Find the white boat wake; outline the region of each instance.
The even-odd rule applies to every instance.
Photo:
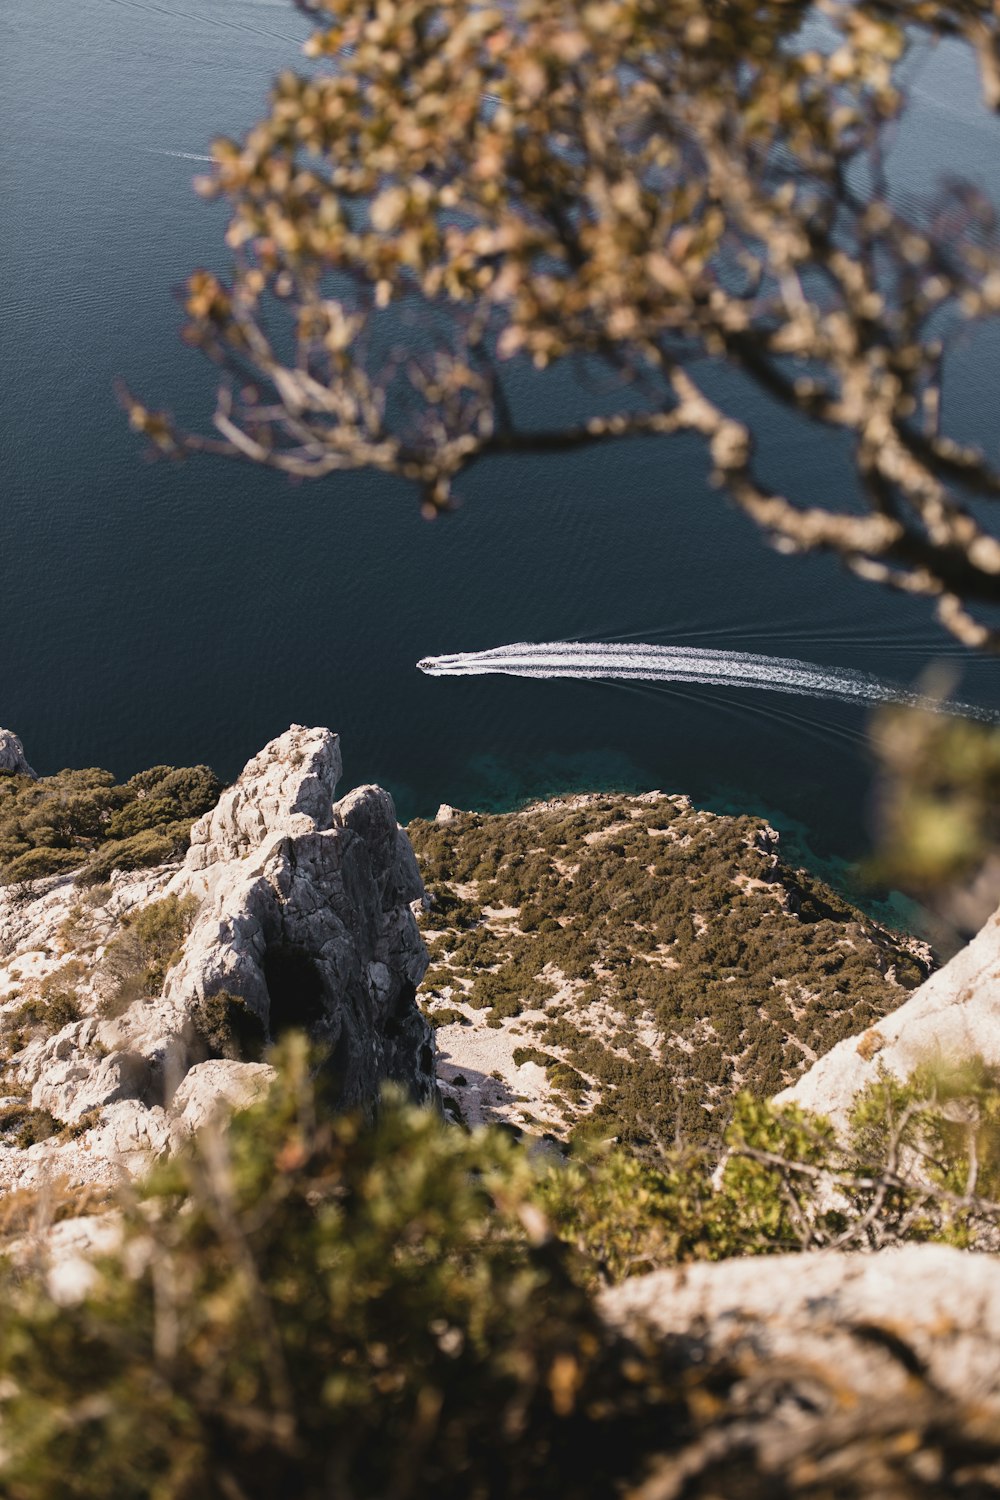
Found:
[[[495,673],[543,679],[568,678],[700,683],[729,688],[751,688],[859,704],[896,703],[993,723],[1000,723],[1000,712],[980,706],[930,698],[853,669],[827,667],[800,660],[726,650],[633,644],[555,642],[541,643],[519,642],[482,651],[424,657],[417,664],[419,670],[431,676],[469,676]]]
[[[214,159],[211,155],[207,155],[184,151],[150,147],[140,147],[147,154],[153,154],[186,160],[208,163],[212,163]]]

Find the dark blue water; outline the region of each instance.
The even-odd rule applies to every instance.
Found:
[[[293,721],[328,724],[342,732],[349,780],[378,779],[395,791],[403,817],[449,802],[490,807],[570,787],[662,787],[798,824],[818,854],[852,856],[864,848],[868,777],[862,709],[746,691],[484,678],[431,680],[415,671],[418,657],[526,640],[623,638],[771,652],[912,681],[945,641],[922,603],[886,597],[822,560],[782,559],[707,486],[697,443],[636,443],[561,460],[493,462],[468,477],[460,514],[428,525],[403,486],[362,474],[305,488],[223,461],[147,466],[112,397],[114,377],[192,422],[209,414],[213,371],[180,344],[172,289],[195,264],[222,265],[222,210],[193,196],[191,175],[213,134],[239,132],[259,113],[271,74],[294,61],[304,25],[283,0],[5,0],[0,15],[3,528],[0,546],[0,723],[18,730],[38,770],[98,763],[125,775],[152,762],[208,762],[229,776],[266,740]],[[999,175],[1000,129],[982,115],[973,69],[956,49],[942,48],[921,72],[913,120],[896,145],[893,170],[901,191],[929,191],[938,173],[960,169],[985,180]],[[846,452],[810,431],[792,429],[756,397],[770,478],[812,500],[836,502],[851,490]],[[989,335],[969,345],[956,362],[946,401],[952,430],[994,443],[1000,343]],[[1000,705],[1000,668],[952,654],[963,697]],[[556,374],[516,393],[551,418],[580,408],[580,394]]]

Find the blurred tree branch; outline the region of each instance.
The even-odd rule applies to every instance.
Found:
[[[928,712],[896,708],[882,710],[872,723],[871,742],[880,770],[877,805],[879,828],[878,854],[868,869],[877,880],[903,888],[926,903],[944,927],[937,940],[949,949],[957,938],[966,938],[979,929],[1000,902],[1000,729]]]
[[[714,481],[785,551],[831,551],[859,576],[935,600],[939,620],[968,646],[1000,650],[989,607],[1000,604],[1000,540],[983,516],[1000,497],[1000,468],[985,454],[950,437],[942,425],[942,384],[949,350],[969,328],[1000,313],[1000,244],[994,207],[971,185],[951,181],[921,207],[898,208],[889,197],[884,155],[906,107],[906,66],[938,38],[956,38],[976,54],[986,108],[1000,109],[1000,15],[992,0],[819,0],[731,0],[708,7],[699,0],[503,0],[495,6],[450,0],[295,0],[316,25],[307,47],[315,70],[277,78],[268,113],[240,143],[219,140],[203,191],[230,203],[231,278],[198,271],[187,282],[185,337],[223,367],[212,437],[192,434],[123,391],[133,425],[162,453],[216,452],[308,479],[369,465],[417,484],[428,516],[448,507],[460,474],[495,453],[557,453],[626,436],[696,432],[708,442]],[[830,509],[769,489],[757,470],[752,426],[709,395],[711,363],[726,361],[803,420],[850,435],[861,498]],[[520,358],[539,368],[573,357],[619,381],[621,409],[573,428],[542,431],[516,424],[504,388],[505,363]]]

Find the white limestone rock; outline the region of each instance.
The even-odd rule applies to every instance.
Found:
[[[120,1098],[102,1110],[100,1121],[90,1133],[86,1144],[95,1160],[110,1162],[118,1171],[119,1176],[140,1176],[151,1163],[168,1153],[172,1141],[169,1118],[161,1106],[147,1107],[141,1100],[134,1098]]]
[[[95,1065],[87,1049],[87,1034],[95,1026],[92,1018],[66,1028],[46,1045],[39,1067],[39,1076],[31,1091],[32,1108],[48,1110],[55,1118],[71,1125],[95,1111],[120,1100],[141,1098],[147,1093],[150,1080],[150,1063],[137,1052],[120,1051],[99,1059]]]
[[[914,1393],[913,1367],[924,1367],[926,1381],[942,1401],[975,1402],[990,1423],[1000,1418],[1000,1259],[940,1245],[908,1245],[871,1254],[818,1252],[692,1264],[630,1279],[600,1295],[601,1312],[609,1324],[632,1335],[644,1330],[695,1366],[725,1359],[752,1379],[754,1370],[775,1369],[769,1390],[763,1379],[747,1432],[758,1451],[813,1422],[818,1428],[868,1404],[905,1406]]]
[[[0,728],[0,773],[23,775],[37,780],[36,774],[26,760],[21,740],[11,731]]]
[[[294,725],[250,760],[235,784],[224,792],[217,805],[193,826],[185,866],[188,871],[203,870],[217,864],[242,859],[279,831],[285,836],[331,828],[333,798],[343,769],[338,736],[325,729]]]
[[[224,1007],[223,990],[256,1017],[262,1041],[302,1027],[327,1048],[332,1081],[342,1107],[372,1107],[385,1080],[397,1082],[419,1101],[436,1098],[433,1032],[416,1005],[416,990],[429,962],[410,904],[420,905],[423,889],[412,848],[396,820],[392,799],[380,787],[361,787],[334,801],[342,763],[338,737],[329,730],[293,726],[251,760],[240,777],[192,830],[191,846],[182,865],[113,876],[110,888],[82,896],[72,879],[36,883],[29,900],[0,887],[0,1010],[15,1016],[18,1005],[68,962],[83,968],[68,981],[84,1014],[51,1037],[36,1037],[15,1056],[10,1079],[24,1090],[33,1109],[49,1111],[59,1124],[85,1128],[74,1140],[57,1139],[23,1150],[0,1143],[0,1186],[36,1180],[40,1160],[80,1181],[114,1180],[122,1166],[136,1172],[212,1112],[212,1090],[235,1106],[257,1095],[271,1071],[251,1061],[214,1060],[206,1037],[205,1006]],[[198,908],[179,960],[169,971],[161,994],[137,999],[115,1018],[102,1012],[102,956],[126,915],[168,895],[194,899]],[[66,929],[82,922],[89,940],[67,950]]]
[[[994,914],[970,944],[920,986],[904,1004],[861,1035],[844,1040],[819,1059],[795,1084],[778,1095],[776,1103],[790,1102],[829,1116],[838,1127],[846,1123],[855,1094],[877,1078],[880,1067],[902,1080],[922,1063],[948,1062],[979,1055],[992,1065],[1000,1065],[1000,911]]]
[[[267,1064],[247,1063],[225,1059],[210,1059],[191,1068],[173,1096],[171,1107],[175,1125],[182,1135],[192,1134],[217,1115],[220,1109],[234,1111],[247,1108],[265,1096],[276,1076],[275,1070]]]

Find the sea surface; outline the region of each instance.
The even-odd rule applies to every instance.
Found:
[[[343,735],[346,786],[373,779],[393,790],[401,817],[433,813],[440,802],[491,809],[571,788],[682,790],[713,806],[767,812],[812,860],[853,859],[867,847],[871,803],[865,706],[739,686],[422,675],[417,659],[526,641],[634,642],[769,654],[866,672],[912,687],[935,659],[947,664],[962,699],[1000,708],[1000,664],[970,660],[934,627],[929,607],[848,578],[831,560],[781,557],[706,484],[704,453],[695,441],[635,442],[562,459],[498,460],[469,474],[458,514],[427,524],[405,486],[364,473],[302,487],[224,460],[147,464],[112,395],[115,377],[191,422],[208,421],[213,369],[181,344],[174,290],[195,265],[223,268],[224,209],[197,199],[190,186],[214,135],[239,133],[260,113],[272,74],[295,63],[306,26],[286,0],[5,0],[0,10],[0,482],[0,723],[19,732],[38,771],[97,763],[124,777],[149,764],[207,762],[230,778],[263,743],[293,722],[329,724]],[[928,194],[941,176],[962,171],[1000,194],[1000,126],[984,114],[971,62],[950,44],[925,57],[914,76],[912,112],[889,157],[897,193]],[[837,503],[852,490],[844,445],[789,422],[751,393],[769,479],[813,501]],[[960,350],[949,373],[945,408],[951,431],[997,448],[1000,336],[988,331]],[[559,372],[516,382],[515,401],[552,421],[584,411],[588,397]]]

